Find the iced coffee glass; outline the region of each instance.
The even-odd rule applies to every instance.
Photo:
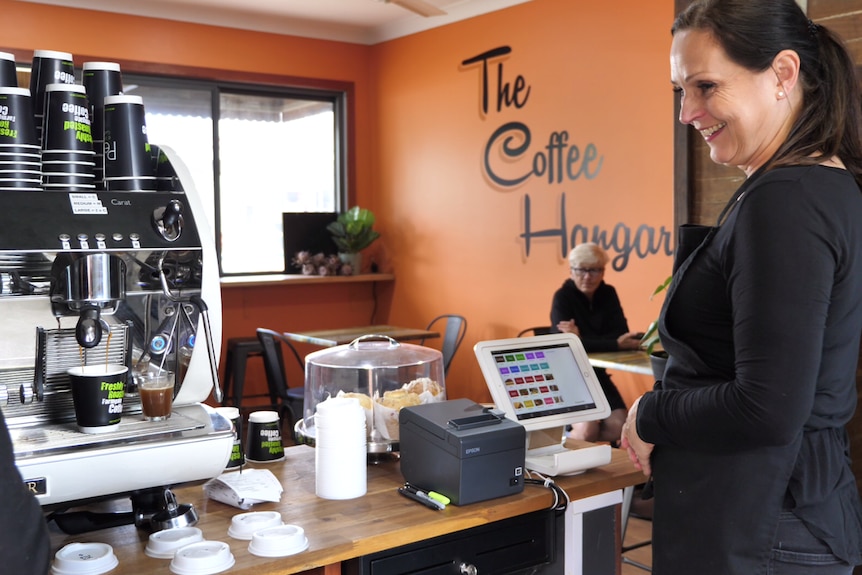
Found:
[[[154,372],[149,372],[138,379],[138,389],[144,418],[149,421],[160,421],[168,419],[171,415],[174,387],[174,375],[172,371],[161,370]]]

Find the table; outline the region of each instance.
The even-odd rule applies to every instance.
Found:
[[[604,352],[588,353],[589,362],[594,367],[624,371],[653,376],[649,355],[645,351],[639,350],[624,350],[622,351]]]
[[[299,332],[285,332],[284,336],[291,340],[326,347],[348,344],[358,337],[370,334],[387,336],[397,341],[421,340],[427,338],[438,338],[440,333],[423,329],[410,328],[387,325],[372,325],[370,326],[362,326],[324,330],[318,330]]]
[[[190,484],[173,489],[178,503],[192,503],[201,517],[197,527],[202,530],[205,539],[228,542],[237,564],[228,571],[232,575],[285,575],[313,570],[314,574],[337,575],[342,572],[342,562],[370,554],[549,508],[552,501],[551,492],[539,486],[526,486],[522,493],[462,506],[449,505],[444,511],[431,511],[397,494],[396,490],[404,481],[397,461],[387,461],[368,467],[368,490],[366,496],[350,500],[324,500],[315,495],[315,453],[313,448],[299,445],[286,448],[284,461],[267,464],[250,464],[250,467],[270,469],[285,489],[280,502],[255,504],[253,511],[280,511],[285,523],[300,525],[305,531],[310,543],[308,550],[288,557],[266,558],[253,555],[248,551],[248,542],[230,538],[227,533],[231,518],[242,511],[233,507],[205,498],[200,484]],[[168,561],[148,557],[144,552],[148,535],[131,524],[78,535],[64,535],[51,523],[52,552],[71,542],[102,542],[111,544],[120,562],[110,575],[128,575],[146,573],[169,573]],[[566,490],[573,502],[623,489],[643,481],[643,475],[633,467],[622,450],[613,450],[611,463],[575,476],[557,478],[557,484]]]

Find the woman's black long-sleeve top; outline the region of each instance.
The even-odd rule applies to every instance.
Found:
[[[781,510],[792,511],[842,559],[852,564],[862,561],[862,510],[850,464],[846,426],[856,407],[856,369],[862,330],[862,193],[846,170],[817,166],[780,168],[753,176],[744,184],[734,209],[712,238],[684,261],[675,275],[659,321],[663,347],[670,355],[663,380],[640,400],[636,431],[655,447],[651,461],[656,498],[653,527],[655,574],[748,575],[764,573]]]

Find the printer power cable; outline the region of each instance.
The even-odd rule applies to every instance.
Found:
[[[525,485],[534,485],[543,487],[549,489],[552,493],[554,500],[550,508],[560,513],[564,511],[567,507],[569,502],[569,498],[566,492],[556,484],[553,480],[542,475],[536,472],[529,472],[530,477],[524,479]]]

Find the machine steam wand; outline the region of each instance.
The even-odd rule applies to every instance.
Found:
[[[223,399],[223,393],[219,381],[217,364],[214,351],[214,345],[208,311],[208,307],[199,295],[193,295],[189,297],[189,301],[198,308],[202,318],[211,373],[214,381],[213,393],[213,397],[216,402],[220,404]],[[164,269],[164,253],[158,262],[159,277],[163,293],[170,300],[178,303],[183,301],[180,297],[176,296],[171,292]]]

